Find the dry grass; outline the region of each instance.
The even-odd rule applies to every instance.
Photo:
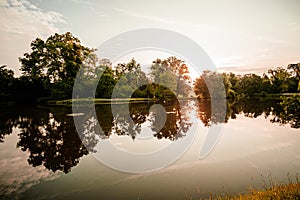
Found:
[[[295,184],[282,185],[276,186],[272,188],[263,190],[257,190],[253,189],[249,190],[249,192],[235,196],[231,196],[229,195],[221,197],[212,198],[210,199],[227,200],[263,200],[268,199],[277,200],[288,199],[292,200],[296,199],[300,199],[300,183],[293,183]]]
[[[270,173],[268,177],[267,178],[267,182],[265,178],[264,180],[263,178],[264,185],[264,189],[263,190],[259,190],[250,188],[248,192],[241,194],[233,196],[228,195],[224,196],[220,196],[213,199],[224,200],[266,200],[264,199],[271,200],[280,200],[284,199],[288,200],[300,200],[300,183],[297,174],[294,182],[293,179],[288,172],[287,176],[288,180],[288,184],[279,184],[281,185],[276,184],[271,175]]]
[[[235,195],[224,193],[221,195],[216,195],[218,194],[212,195],[211,193],[210,197],[206,198],[199,198],[202,199],[207,199],[228,200],[283,200],[281,199],[288,200],[300,200],[300,183],[297,174],[295,178],[291,178],[290,174],[289,173],[287,174],[288,178],[288,183],[286,184],[276,184],[271,175],[271,174],[263,179],[264,187],[265,188],[260,190],[256,189],[250,188],[247,192],[240,194]],[[190,200],[193,199],[187,196],[189,195],[186,195],[186,199]],[[265,178],[267,178],[267,182],[266,180]]]

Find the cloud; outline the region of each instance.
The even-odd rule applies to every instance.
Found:
[[[138,18],[149,20],[151,21],[164,23],[169,24],[174,24],[178,23],[178,21],[172,20],[163,19],[159,17],[151,16],[146,15],[130,11],[119,8],[112,8],[116,11],[124,14],[127,15]]]
[[[29,51],[30,43],[33,40],[38,37],[45,39],[52,34],[60,31],[57,25],[66,23],[63,19],[63,17],[60,13],[52,11],[45,11],[39,8],[33,4],[25,0],[22,1],[18,0],[2,0],[0,3],[0,41],[2,50],[0,56],[0,64],[6,64],[9,68],[13,69],[16,75],[20,75],[18,57],[21,57],[24,53]]]
[[[35,35],[43,36],[51,34],[54,32],[60,32],[56,26],[57,23],[64,23],[64,21],[61,14],[56,12],[50,11],[46,12],[27,1],[11,0],[7,0],[5,1],[1,1],[0,6],[1,13],[2,17],[0,29],[1,31],[20,34]]]
[[[227,67],[238,67],[246,65],[243,62],[244,57],[242,56],[230,55],[232,56],[228,56],[215,60],[216,65],[218,68]]]
[[[0,184],[0,194],[8,199],[19,199],[22,197],[22,193],[24,192],[34,185],[38,184],[43,181],[48,181],[56,179],[64,174],[61,172],[54,172],[50,171],[43,166],[34,167],[31,165],[29,165],[27,160],[29,155],[28,152],[23,152],[18,148],[14,148],[18,139],[18,129],[14,129],[12,134],[7,136],[4,143],[1,144],[2,146],[0,150],[0,170],[0,175],[1,179]]]

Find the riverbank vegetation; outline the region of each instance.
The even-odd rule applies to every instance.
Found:
[[[300,63],[296,64],[290,64],[287,68],[279,67],[275,69],[271,69],[266,73],[261,76],[254,74],[237,75],[233,73],[220,73],[209,71],[204,71],[202,75],[195,80],[194,85],[194,91],[196,95],[202,98],[209,98],[212,96],[219,96],[219,94],[214,94],[214,92],[220,93],[220,85],[216,84],[218,82],[224,85],[225,94],[227,99],[234,99],[244,97],[263,97],[278,98],[278,100],[280,96],[287,96],[291,94],[297,94],[300,90]],[[211,84],[211,88],[208,88],[207,82],[211,81],[215,84]]]
[[[288,172],[288,182],[286,183],[280,183],[282,184],[275,183],[274,179],[269,175],[267,183],[264,179],[263,182],[263,188],[261,189],[255,189],[251,187],[245,192],[238,194],[232,194],[224,192],[220,194],[212,194],[206,195],[204,194],[202,195],[207,197],[200,197],[200,199],[223,200],[267,200],[265,199],[272,200],[281,200],[283,199],[288,200],[292,200],[299,199],[300,197],[300,184],[299,179],[297,174],[295,178],[291,178],[291,177]],[[187,193],[185,199],[190,200],[195,198],[191,198]]]
[[[300,184],[297,179],[297,183],[291,183],[284,185],[277,185],[269,187],[267,187],[263,190],[249,189],[249,191],[243,194],[232,196],[228,194],[229,195],[213,198],[210,199],[225,200],[266,200],[264,199],[283,200],[281,199],[291,200],[300,199]]]

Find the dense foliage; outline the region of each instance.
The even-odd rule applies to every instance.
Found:
[[[299,90],[300,78],[299,73],[300,67],[300,63],[296,64],[290,65],[286,69],[281,67],[274,69],[269,70],[268,74],[264,74],[261,76],[254,74],[237,75],[233,73],[220,73],[208,71],[204,71],[202,75],[195,80],[194,85],[194,91],[197,96],[201,98],[213,98],[220,97],[221,87],[223,85],[227,99],[234,99],[238,97],[250,96],[264,96],[268,94],[297,93]],[[212,88],[208,88],[209,85]]]
[[[65,34],[55,34],[44,40],[38,38],[31,42],[31,51],[25,54],[20,59],[22,76],[18,78],[14,78],[12,71],[7,69],[3,65],[0,69],[0,81],[1,85],[0,92],[1,101],[11,101],[23,103],[35,103],[38,101],[68,99],[72,98],[72,91],[76,77],[81,79],[78,98],[92,97],[101,98],[128,98],[132,97],[155,98],[174,98],[174,94],[177,96],[188,96],[190,91],[190,79],[187,65],[181,60],[174,57],[170,57],[164,60],[156,59],[151,67],[151,72],[147,74],[141,70],[141,65],[133,59],[127,63],[120,63],[113,67],[109,61],[105,63],[101,62],[95,54],[95,50],[81,45],[80,40],[68,32]],[[98,86],[93,90],[95,85]]]
[[[55,34],[44,40],[38,38],[31,42],[31,51],[26,53],[20,59],[22,76],[15,78],[12,70],[5,69],[5,66],[0,67],[0,98],[2,102],[36,103],[38,101],[68,99],[72,98],[72,91],[76,77],[82,79],[79,90],[81,91],[76,98],[140,98],[174,99],[180,97],[190,97],[192,88],[197,96],[204,99],[225,97],[229,99],[235,99],[240,97],[257,95],[264,96],[268,94],[295,93],[300,90],[300,63],[296,64],[291,64],[286,68],[281,67],[269,70],[267,74],[260,76],[253,74],[237,75],[233,73],[220,73],[208,71],[204,71],[195,81],[193,87],[192,86],[188,68],[184,61],[172,56],[164,60],[156,59],[150,67],[148,75],[142,70],[141,65],[134,58],[127,63],[120,63],[113,67],[107,58],[103,63],[96,55],[94,49],[83,46],[78,38],[74,37],[70,32],[63,34]]]

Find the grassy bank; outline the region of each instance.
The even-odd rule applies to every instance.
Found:
[[[83,105],[94,105],[109,104],[113,104],[132,103],[139,103],[152,102],[156,102],[160,100],[157,98],[124,98],[112,99],[108,99],[94,98],[96,99],[90,98],[83,98],[81,99],[74,99],[58,100],[54,100],[46,101],[46,104],[52,106],[50,105],[57,106],[61,105],[64,106],[71,106],[72,104]],[[178,100],[182,100],[195,99],[195,97],[184,97],[186,98],[180,97],[182,98],[178,98]]]
[[[153,101],[157,101],[157,99],[149,98],[137,98],[111,99],[101,99],[97,98],[95,99],[91,98],[87,98],[85,99],[75,99],[57,100],[52,100],[47,102],[48,105],[70,105],[75,104],[82,105],[97,104],[95,105],[104,104],[110,104],[127,103],[131,102],[132,103],[139,103]]]
[[[294,178],[287,172],[287,183],[276,183],[271,174],[270,174],[262,179],[263,185],[263,189],[255,189],[251,187],[245,192],[237,194],[231,194],[224,191],[221,193],[202,193],[200,200],[204,199],[217,200],[279,200],[283,199],[290,200],[300,200],[300,183],[298,174],[296,174]],[[193,198],[188,194],[186,194],[185,200],[199,199],[200,198]]]
[[[234,196],[230,196],[230,195],[220,197],[212,198],[210,199],[227,200],[259,200],[272,199],[276,200],[287,199],[293,200],[296,199],[300,199],[300,184],[298,181],[297,183],[293,183],[286,185],[281,185],[275,186],[271,188],[260,190],[250,189],[247,193]]]

